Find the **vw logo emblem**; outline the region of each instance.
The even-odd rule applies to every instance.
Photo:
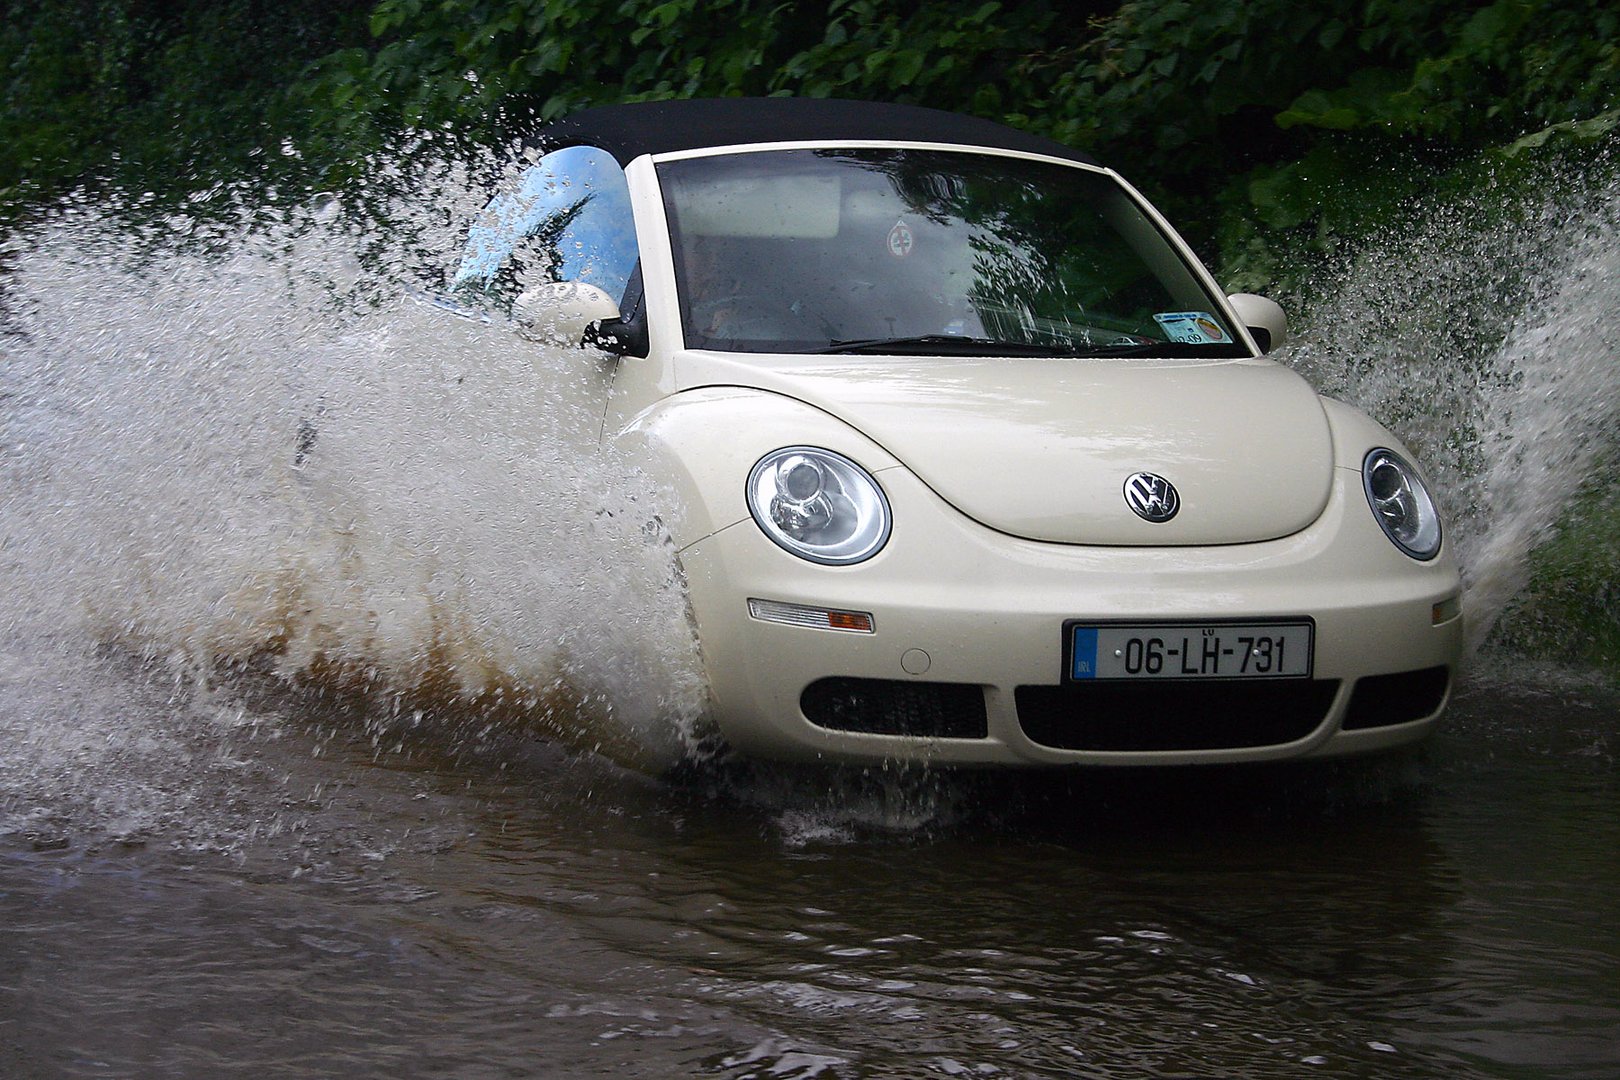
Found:
[[[1168,521],[1175,516],[1179,509],[1179,496],[1174,486],[1167,480],[1155,474],[1144,472],[1139,472],[1127,477],[1124,486],[1124,497],[1127,504],[1137,515],[1149,522],[1160,523]]]

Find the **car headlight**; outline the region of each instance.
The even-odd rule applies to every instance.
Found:
[[[885,496],[871,475],[851,460],[825,449],[797,446],[777,450],[763,457],[749,473],[747,493],[750,512],[765,534],[782,548],[806,560],[831,565],[859,563],[880,551],[890,534],[890,512]]]
[[[1435,504],[1414,467],[1399,455],[1384,447],[1369,451],[1363,462],[1363,486],[1374,516],[1385,533],[1397,547],[1415,560],[1430,560],[1438,553],[1441,542],[1441,525]]]

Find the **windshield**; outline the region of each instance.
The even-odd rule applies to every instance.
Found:
[[[749,352],[896,351],[950,354],[1248,356],[1194,273],[1118,183],[1104,173],[1052,163],[966,152],[887,149],[793,149],[689,158],[657,166],[671,231],[686,346]]]

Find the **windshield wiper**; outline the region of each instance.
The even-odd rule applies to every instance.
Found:
[[[894,352],[907,355],[1027,356],[1061,357],[1078,355],[1073,348],[1061,345],[1006,341],[979,337],[936,333],[906,337],[834,340],[826,347],[809,351],[826,354],[854,354]]]

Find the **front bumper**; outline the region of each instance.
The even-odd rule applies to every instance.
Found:
[[[894,534],[882,553],[855,567],[822,567],[800,560],[772,544],[749,519],[730,525],[681,552],[719,729],[734,749],[759,757],[863,763],[898,760],[944,765],[1179,764],[1273,760],[1372,752],[1418,741],[1430,731],[1444,706],[1463,645],[1457,567],[1447,551],[1429,563],[1416,563],[1395,549],[1372,522],[1355,469],[1336,468],[1330,504],[1319,520],[1298,534],[1263,543],[1193,548],[1088,547],[1023,541],[988,529],[956,513],[902,466],[878,473],[894,509]],[[1063,687],[1063,627],[1066,620],[1199,621],[1305,619],[1315,622],[1312,680],[1110,682]],[[892,693],[900,684],[947,685],[952,701],[983,695],[983,731],[964,737],[837,730],[812,722],[803,708],[807,687],[829,688],[879,688]],[[872,634],[789,626],[749,617],[750,598],[873,614]],[[1402,696],[1420,688],[1425,696],[1416,714]]]

